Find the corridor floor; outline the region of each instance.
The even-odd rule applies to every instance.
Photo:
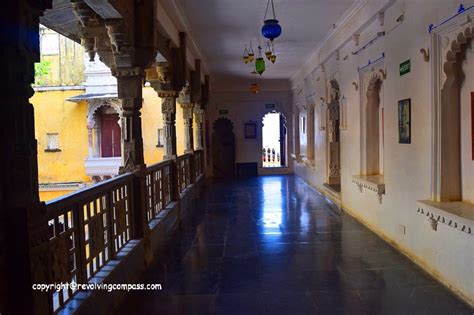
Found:
[[[144,274],[139,282],[162,284],[162,291],[130,292],[119,308],[119,314],[349,314],[474,314],[471,310],[437,282],[382,240],[348,215],[332,211],[323,198],[301,180],[293,176],[269,176],[233,181],[210,182],[200,199],[192,217],[185,222],[173,239],[173,245],[160,254],[153,266]]]

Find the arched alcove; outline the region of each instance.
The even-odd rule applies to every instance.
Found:
[[[329,85],[330,90],[329,97],[329,101],[327,107],[327,141],[327,167],[328,175],[327,179],[329,185],[334,187],[336,191],[340,191],[340,187],[337,186],[341,184],[341,172],[340,141],[340,96],[339,85],[336,80],[330,80]]]
[[[381,94],[383,82],[378,74],[374,74],[368,84],[366,96],[367,99],[365,111],[365,158],[363,171],[364,175],[383,175],[383,164],[384,156],[383,152],[384,142],[384,121],[383,104],[381,100]]]
[[[467,164],[465,170],[463,169],[462,160],[461,127],[462,123],[461,112],[461,91],[465,78],[465,69],[463,69],[463,64],[466,59],[466,52],[471,46],[472,40],[474,36],[474,27],[469,27],[458,33],[452,41],[446,54],[446,58],[443,64],[443,69],[446,76],[440,94],[440,107],[438,112],[439,117],[436,122],[438,125],[436,129],[439,133],[438,144],[438,150],[434,150],[435,154],[434,158],[437,163],[435,170],[434,177],[437,182],[435,191],[433,195],[436,201],[442,201],[447,202],[463,200],[463,176],[468,176],[473,174],[467,174]]]

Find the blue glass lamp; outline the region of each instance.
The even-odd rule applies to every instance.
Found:
[[[269,39],[272,41],[280,36],[282,32],[282,29],[280,25],[279,26],[279,21],[275,19],[269,19],[264,21],[264,24],[261,30],[262,34],[265,38]]]
[[[275,10],[273,0],[268,0],[264,20],[264,24],[261,30],[263,36],[271,41],[272,41],[280,36],[282,32],[282,28],[279,24],[279,22],[276,18]],[[273,18],[269,19],[267,19],[268,9],[269,11],[270,3],[272,7]]]

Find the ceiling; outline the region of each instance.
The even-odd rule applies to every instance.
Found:
[[[246,78],[252,77],[252,66],[243,64],[242,57],[245,45],[252,39],[255,52],[260,38],[263,47],[265,40],[260,34],[260,30],[263,23],[267,0],[177,0],[188,21],[190,29],[195,37],[213,75]],[[277,18],[282,26],[283,32],[281,36],[275,40],[275,48],[278,59],[275,64],[267,63],[267,70],[261,78],[276,79],[289,78],[300,69],[320,42],[325,38],[335,24],[351,7],[358,0],[274,0]]]

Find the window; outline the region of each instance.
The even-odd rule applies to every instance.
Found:
[[[164,145],[164,132],[163,128],[158,128],[157,133],[157,138],[158,142],[157,143],[157,147],[163,147]]]
[[[47,139],[47,148],[44,150],[47,152],[57,152],[61,151],[59,148],[59,134],[57,133],[47,133],[46,137]]]
[[[305,134],[306,132],[306,117],[303,116],[302,119],[302,133]]]

